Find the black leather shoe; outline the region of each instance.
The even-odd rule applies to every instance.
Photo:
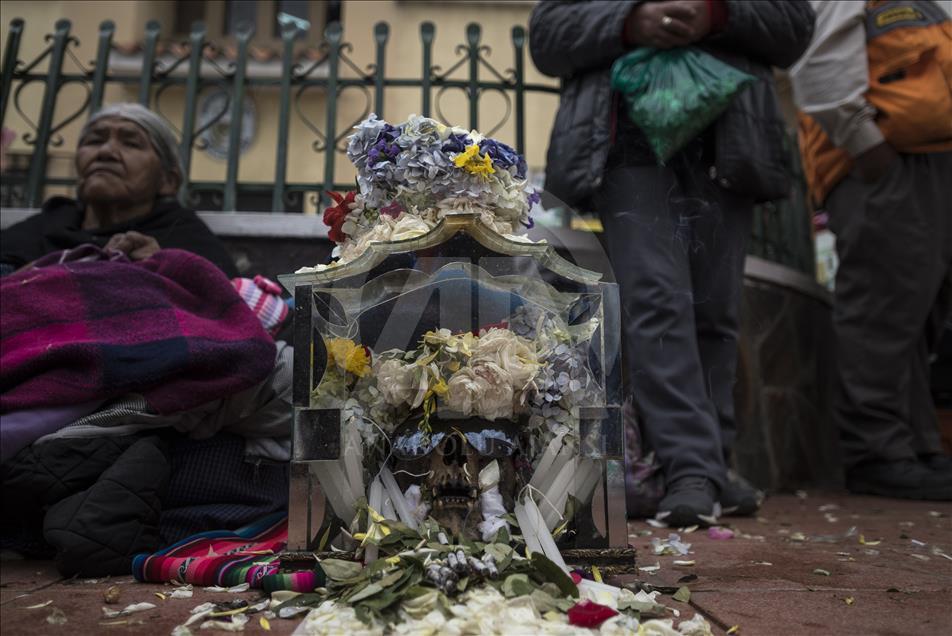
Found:
[[[897,461],[876,461],[863,463],[849,470],[846,479],[847,488],[853,493],[912,499],[952,501],[952,471],[935,470],[920,461],[912,460],[899,460]]]
[[[720,495],[720,502],[723,514],[731,516],[751,516],[758,511],[765,497],[765,493],[757,489],[739,475],[732,470],[729,470],[727,482]]]
[[[919,457],[920,462],[924,464],[933,470],[949,472],[952,472],[952,456],[940,453],[924,455]]]
[[[667,485],[666,494],[659,504],[656,519],[663,521],[671,527],[681,527],[695,525],[708,525],[716,523],[716,518],[720,513],[720,507],[718,503],[718,488],[713,482],[703,477],[696,477],[690,476],[681,478]]]

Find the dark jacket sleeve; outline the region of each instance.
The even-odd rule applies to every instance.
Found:
[[[724,30],[704,40],[710,45],[742,54],[756,61],[767,65],[786,68],[796,62],[805,51],[812,38],[815,18],[815,12],[806,0],[775,0],[771,1],[727,0],[727,21]]]
[[[21,221],[0,232],[0,264],[11,266],[14,270],[47,253],[43,250],[43,219],[39,213]]]
[[[564,77],[593,68],[609,66],[614,60],[625,52],[623,37],[624,24],[627,17],[640,0],[598,0],[590,2],[579,2],[571,0],[542,0],[535,7],[530,18],[529,31],[530,54],[537,68],[547,76]]]

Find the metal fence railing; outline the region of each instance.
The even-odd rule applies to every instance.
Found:
[[[210,53],[215,47],[202,23],[195,23],[184,46],[175,47],[173,55],[159,55],[161,26],[156,20],[146,24],[140,57],[134,58],[142,72],[115,72],[114,22],[106,19],[99,28],[95,60],[88,66],[81,63],[72,50],[79,44],[68,19],[58,19],[43,51],[32,61],[19,60],[25,22],[18,18],[11,21],[0,70],[0,122],[6,123],[12,106],[31,129],[21,136],[33,153],[22,174],[5,174],[5,188],[16,188],[18,200],[10,207],[39,208],[49,186],[73,186],[75,178],[49,175],[50,149],[64,144],[61,131],[72,122],[101,108],[107,86],[122,85],[136,92],[138,101],[162,113],[161,95],[172,88],[182,91],[180,117],[165,117],[178,129],[185,176],[181,194],[191,205],[234,212],[240,196],[251,195],[269,203],[271,212],[299,209],[303,196],[316,196],[318,206],[324,192],[354,188],[352,183],[342,183],[335,171],[335,157],[344,152],[351,126],[340,119],[357,123],[371,112],[383,113],[389,90],[419,90],[419,114],[444,120],[441,99],[451,89],[465,95],[467,122],[471,128],[479,128],[481,96],[491,92],[502,96],[506,115],[487,135],[512,121],[513,145],[524,154],[526,144],[527,94],[551,94],[555,100],[560,88],[555,84],[528,83],[525,76],[525,27],[513,26],[510,33],[512,67],[500,71],[488,61],[489,47],[481,43],[482,27],[475,22],[466,26],[465,41],[455,47],[455,59],[442,67],[433,62],[435,27],[431,22],[421,23],[418,33],[421,45],[419,72],[410,78],[387,75],[386,56],[391,27],[384,21],[373,25],[373,62],[362,69],[351,56],[353,47],[345,41],[341,25],[334,21],[325,28],[316,59],[300,62],[295,55],[295,44],[302,33],[295,23],[283,27],[280,39],[281,54],[276,73],[249,73],[249,48],[255,33],[251,24],[239,25],[234,37],[236,52],[232,61],[220,63]],[[757,212],[751,252],[813,274],[811,224],[802,198]],[[249,90],[266,88],[277,92],[277,127],[273,174],[254,182],[239,182],[244,98]],[[321,177],[308,182],[288,181],[289,132],[293,116],[311,132],[313,151],[324,159]],[[226,119],[228,141],[224,181],[203,181],[191,179],[194,152],[207,146],[202,133]],[[224,95],[219,111],[201,122],[197,117],[199,94],[213,86]],[[86,95],[61,121],[53,121],[63,87],[79,85]],[[315,90],[325,94],[323,120],[319,125],[301,113],[300,101]],[[341,93],[356,90],[366,96],[364,112],[338,113]],[[38,84],[44,89],[38,112],[24,112],[23,89]],[[67,59],[76,70],[66,69]]]

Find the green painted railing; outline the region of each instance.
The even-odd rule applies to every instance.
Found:
[[[249,47],[255,33],[251,25],[240,25],[235,36],[238,56],[224,68],[206,54],[211,47],[204,24],[194,23],[186,51],[177,57],[159,59],[160,23],[151,20],[145,27],[140,75],[110,72],[115,24],[107,19],[99,25],[96,58],[90,68],[82,64],[71,50],[79,44],[67,19],[58,20],[43,52],[28,63],[18,59],[25,23],[17,18],[10,23],[0,74],[0,122],[6,123],[10,104],[31,128],[22,138],[34,151],[26,175],[5,175],[5,186],[19,192],[17,207],[39,207],[49,186],[74,186],[74,179],[47,175],[48,151],[64,143],[60,131],[71,122],[100,109],[107,84],[137,88],[138,101],[161,112],[160,97],[171,88],[185,89],[181,121],[170,121],[180,132],[185,179],[180,194],[194,206],[202,194],[212,194],[212,205],[203,199],[202,209],[217,207],[232,212],[242,194],[269,198],[271,211],[280,212],[300,205],[306,193],[351,189],[352,183],[339,183],[334,158],[344,152],[351,125],[339,126],[339,115],[356,124],[372,111],[383,114],[388,89],[419,89],[421,114],[445,120],[440,101],[449,89],[462,91],[467,100],[468,122],[456,122],[479,128],[480,98],[487,93],[500,94],[506,103],[506,116],[485,134],[491,135],[513,118],[514,137],[508,140],[520,152],[525,152],[526,96],[531,93],[559,94],[558,85],[525,82],[526,30],[521,26],[513,26],[510,33],[512,67],[500,72],[488,61],[489,47],[481,44],[482,26],[473,22],[466,27],[465,41],[455,48],[456,59],[444,70],[432,60],[436,28],[430,21],[420,24],[421,63],[418,77],[388,77],[384,66],[391,26],[382,21],[373,26],[374,61],[363,70],[351,59],[352,46],[345,41],[341,24],[333,22],[324,31],[318,60],[304,64],[295,61],[293,46],[302,33],[294,24],[282,29],[280,72],[275,78],[248,74]],[[803,197],[758,210],[751,252],[813,274],[813,256],[809,220]],[[245,92],[266,87],[278,90],[278,125],[273,183],[238,181]],[[194,181],[189,176],[194,152],[207,146],[201,135],[229,113],[227,165],[224,182]],[[288,137],[294,113],[313,135],[312,149],[325,160],[320,182],[288,182]],[[209,120],[196,127],[199,94],[212,86],[224,92],[226,105]],[[87,95],[61,122],[53,119],[61,89],[70,85],[80,85]],[[318,126],[304,115],[299,103],[313,89],[325,92],[324,126]],[[364,92],[367,106],[359,113],[337,113],[341,94],[353,90]],[[25,87],[37,84],[44,86],[40,113],[24,113],[20,101]],[[63,67],[68,57],[78,70],[69,71]]]

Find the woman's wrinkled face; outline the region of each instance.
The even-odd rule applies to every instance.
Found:
[[[76,156],[78,179],[77,189],[79,199],[88,203],[123,204],[134,204],[153,200],[158,196],[170,196],[175,194],[178,184],[177,175],[166,171],[146,132],[134,122],[117,117],[106,117],[95,122],[79,141]]]

